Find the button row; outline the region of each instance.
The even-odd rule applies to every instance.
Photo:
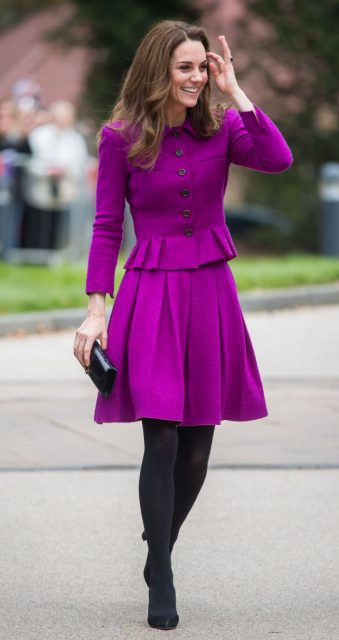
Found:
[[[193,230],[191,227],[187,227],[186,229],[185,227],[184,233],[187,237],[191,237],[193,234]],[[181,214],[186,218],[190,217],[192,212],[188,209],[184,209]],[[188,197],[190,194],[190,190],[186,188],[181,191],[181,195],[184,197]],[[177,172],[179,176],[184,176],[187,172],[185,168],[180,168]],[[179,157],[183,156],[184,151],[180,148],[178,148],[175,152],[176,156]],[[173,134],[174,137],[180,137],[180,132],[178,131],[174,131]]]
[[[185,236],[190,237],[193,235],[193,230],[191,227],[187,227],[184,231]],[[191,211],[188,209],[183,209],[182,214],[185,218],[189,218],[191,215]],[[174,154],[178,157],[182,157],[184,153],[181,148],[177,148]],[[188,197],[190,194],[190,190],[186,188],[181,191],[181,195],[184,197]],[[187,172],[185,168],[181,168],[176,172],[181,176],[185,176]],[[178,131],[173,131],[173,137],[180,137],[181,133],[177,130]]]

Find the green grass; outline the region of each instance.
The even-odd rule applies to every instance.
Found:
[[[328,283],[332,282],[339,281],[339,258],[326,257],[317,255],[309,255],[291,254],[287,256],[269,257],[246,257],[239,257],[229,263],[235,277],[239,291],[258,289],[289,287],[304,285]]]
[[[50,267],[26,265],[11,265],[0,262],[0,314],[28,311],[69,308],[74,307],[86,307],[88,299],[84,291],[85,281],[86,265],[66,265],[55,267]],[[339,258],[332,258],[315,255],[296,255],[269,257],[251,256],[239,257],[229,263],[236,280],[239,291],[296,286],[306,284],[315,284],[339,281]],[[121,254],[116,273],[115,287],[117,291],[125,270],[122,267],[127,257]]]

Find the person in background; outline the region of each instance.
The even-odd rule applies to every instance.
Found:
[[[26,197],[30,206],[25,224],[25,245],[43,248],[58,248],[61,242],[60,233],[63,217],[76,197],[85,177],[85,171],[89,156],[85,141],[81,133],[75,127],[76,113],[75,107],[69,101],[56,101],[49,106],[50,121],[34,128],[29,135],[29,141],[32,151],[32,158],[29,165]],[[42,228],[42,233],[36,238],[36,226],[39,222]]]
[[[86,144],[82,135],[75,127],[76,112],[75,108],[70,102],[64,101],[59,101],[51,104],[49,108],[50,122],[39,126],[34,129],[29,136],[29,140],[32,150],[34,163],[37,168],[40,165],[42,169],[47,169],[49,175],[62,175],[66,173],[70,174],[76,179],[82,179],[88,158],[88,153]]]
[[[0,254],[5,259],[11,249],[19,247],[21,243],[22,223],[24,215],[24,202],[23,189],[25,170],[31,149],[28,138],[28,134],[34,126],[34,115],[23,113],[12,99],[8,98],[0,101]]]
[[[4,99],[0,101],[0,152],[5,150],[12,149],[20,153],[31,153],[31,148],[28,139],[28,135],[34,126],[34,121],[28,132],[26,126],[22,126],[21,113],[17,108],[14,102],[10,99]]]

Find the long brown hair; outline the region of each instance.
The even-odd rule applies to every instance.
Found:
[[[187,40],[200,41],[207,52],[210,48],[209,41],[205,31],[202,27],[188,24],[180,21],[163,20],[154,25],[145,36],[141,42],[135,54],[132,62],[126,74],[119,96],[114,106],[109,119],[103,124],[115,128],[115,122],[119,121],[119,130],[123,132],[127,129],[132,135],[133,144],[129,150],[128,158],[134,165],[152,169],[158,155],[165,124],[165,107],[171,86],[170,69],[170,59],[176,47]],[[218,103],[213,109],[210,103],[211,89],[209,71],[208,80],[199,97],[196,106],[190,109],[191,121],[197,133],[204,137],[212,136],[220,127],[224,107]],[[97,137],[100,141],[101,127]]]

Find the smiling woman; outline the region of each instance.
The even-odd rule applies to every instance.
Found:
[[[171,565],[171,552],[181,527],[196,499],[205,479],[215,426],[226,420],[254,420],[268,416],[263,387],[252,344],[239,301],[236,284],[229,263],[237,254],[229,229],[225,223],[223,204],[230,164],[234,163],[254,170],[274,173],[287,170],[293,161],[290,149],[277,127],[260,108],[252,103],[237,83],[230,50],[224,36],[219,38],[223,56],[210,51],[207,35],[201,27],[173,21],[163,21],[153,27],[142,40],[124,81],[118,101],[99,134],[99,164],[96,206],[85,289],[89,297],[88,314],[75,336],[74,351],[81,364],[89,366],[92,345],[97,337],[118,372],[111,397],[98,396],[94,416],[96,423],[141,421],[145,447],[139,482],[140,505],[149,552],[143,575],[149,588],[148,624],[161,629],[171,629],[177,626],[176,596]],[[125,270],[107,327],[105,317],[105,296],[114,297],[114,275],[122,239],[126,198],[129,202],[137,241],[124,265]],[[233,108],[210,104],[212,79]]]

